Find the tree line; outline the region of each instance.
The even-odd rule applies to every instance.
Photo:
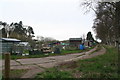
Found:
[[[111,45],[117,42],[120,42],[120,16],[119,18],[120,14],[119,16],[120,12],[120,1],[118,2],[103,2],[100,0],[96,1],[92,0],[87,0],[81,4],[86,7],[90,12],[90,9],[94,10],[96,17],[94,20],[94,23],[92,28],[93,28],[96,33],[96,38],[100,39],[101,41],[102,39],[102,43],[110,44]]]
[[[6,38],[15,38],[20,40],[24,42],[29,42],[29,43],[33,49],[34,48],[37,47],[38,48],[42,47],[42,44],[47,45],[49,43],[55,42],[59,40],[53,39],[55,38],[49,37],[37,36],[37,39],[36,40],[31,38],[36,37],[34,35],[34,31],[32,27],[30,26],[28,26],[24,25],[22,21],[21,21],[17,23],[18,22],[13,23],[13,22],[10,24],[9,24],[6,22],[4,22],[0,21],[0,33],[2,34],[1,37]]]
[[[13,23],[13,22],[10,24],[9,24],[5,22],[0,21],[0,25],[1,27],[0,32],[2,33],[2,37],[7,38],[14,38],[24,41],[28,41],[32,40],[32,37],[34,37],[34,31],[32,27],[31,26],[27,26],[23,25],[23,23],[21,20],[18,24],[17,22]]]
[[[6,38],[15,38],[20,40],[24,42],[29,42],[29,43],[33,49],[35,46],[35,42],[32,38],[34,37],[34,31],[32,27],[31,26],[27,26],[23,25],[23,22],[21,21],[17,23],[18,22],[13,23],[13,22],[10,24],[9,24],[6,22],[4,22],[0,21],[0,29],[1,27],[0,32],[2,34],[1,37]]]

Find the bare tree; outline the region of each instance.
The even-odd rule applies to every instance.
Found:
[[[119,40],[120,36],[120,30],[119,32],[120,28],[120,20],[118,16],[119,16],[120,12],[120,10],[118,6],[120,6],[120,4],[119,4],[120,2],[116,2],[114,1],[116,0],[111,0],[114,2],[107,2],[103,0],[96,0],[98,1],[92,0],[87,0],[82,3],[82,4],[85,8],[87,12],[88,12],[92,10],[95,12],[96,16],[96,18],[94,20],[93,28],[96,33],[97,38],[101,39],[102,41],[102,42],[111,44],[117,40]]]

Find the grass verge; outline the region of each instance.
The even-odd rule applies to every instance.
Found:
[[[35,76],[35,78],[72,78],[72,74],[69,72],[65,71],[61,71],[56,68],[52,68],[47,70],[43,73],[40,73]]]
[[[82,72],[82,73],[81,77],[84,78],[117,78],[118,76],[117,72],[118,70],[118,57],[117,50],[115,48],[107,46],[105,46],[105,47],[107,51],[104,55],[101,55],[94,58],[84,60],[80,60],[79,62],[79,66],[81,67],[76,68],[77,71]]]
[[[19,78],[23,76],[28,70],[24,69],[11,69],[10,74],[10,78]],[[3,73],[3,79],[4,77],[4,70],[2,71]]]

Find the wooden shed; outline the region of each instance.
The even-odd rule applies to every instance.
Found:
[[[70,46],[77,47],[82,43],[82,38],[70,38],[69,40]]]

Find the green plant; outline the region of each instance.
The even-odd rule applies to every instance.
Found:
[[[50,68],[52,69],[49,69],[42,73],[36,74],[38,75],[34,78],[71,78],[72,76],[70,72],[65,71],[61,71],[55,68]]]
[[[23,54],[24,52],[24,54],[29,53],[29,50],[24,50]]]

